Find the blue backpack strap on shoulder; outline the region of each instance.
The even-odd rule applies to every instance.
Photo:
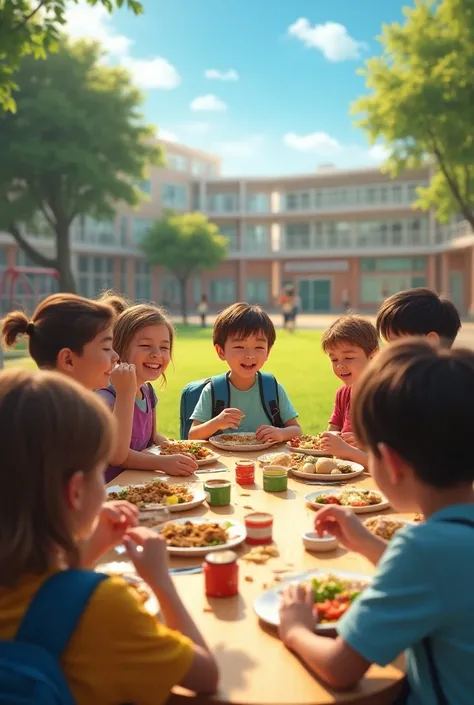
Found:
[[[230,402],[230,388],[229,384],[228,373],[222,373],[224,374],[214,376],[210,379],[212,400],[212,414],[214,419],[217,416],[226,408],[227,408]]]
[[[16,642],[28,643],[42,647],[58,660],[65,650],[90,598],[99,584],[109,576],[91,571],[83,570],[67,570],[55,574],[45,581],[33,598],[21,623],[15,638]]]
[[[283,428],[284,426],[281,415],[279,405],[279,397],[278,384],[276,379],[272,374],[258,371],[258,379],[261,402],[267,416],[272,426]]]

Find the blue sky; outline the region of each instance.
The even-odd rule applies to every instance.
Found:
[[[137,18],[127,11],[116,12],[111,18],[101,7],[71,6],[68,16],[68,32],[73,36],[89,36],[102,40],[110,62],[126,66],[146,95],[144,110],[147,121],[160,127],[163,136],[222,156],[224,175],[256,175],[298,173],[314,170],[319,164],[330,163],[343,167],[377,164],[383,154],[383,149],[370,150],[364,135],[353,123],[349,110],[352,101],[365,91],[364,79],[356,73],[368,57],[381,52],[377,39],[383,24],[402,19],[402,7],[412,4],[411,0],[193,0],[144,0],[145,14]]]

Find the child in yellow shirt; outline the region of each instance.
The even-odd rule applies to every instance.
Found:
[[[103,473],[115,440],[115,430],[112,416],[100,399],[62,374],[11,369],[0,374],[0,444],[4,469],[0,499],[0,641],[13,641],[38,590],[58,582],[58,577],[80,580],[92,574],[82,569],[93,564],[106,551],[121,543],[125,544],[138,573],[154,591],[160,604],[164,624],[152,617],[137,600],[134,593],[120,577],[105,578],[95,588],[60,659],[60,665],[76,705],[114,705],[128,702],[137,705],[158,705],[166,700],[173,685],[180,684],[196,692],[214,692],[217,682],[217,667],[214,659],[176,592],[168,572],[166,544],[162,538],[150,530],[136,527],[136,510],[127,503],[106,506]],[[36,616],[37,642],[41,648],[50,628],[55,631],[55,609]],[[73,595],[74,590],[58,602],[58,612]]]

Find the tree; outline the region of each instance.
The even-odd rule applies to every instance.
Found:
[[[14,111],[16,107],[13,92],[19,88],[15,74],[23,57],[30,55],[37,59],[44,59],[49,51],[53,51],[57,48],[60,31],[66,20],[67,0],[0,0],[0,110]],[[90,6],[101,4],[110,12],[125,5],[137,15],[143,12],[142,2],[138,0],[86,0]],[[77,4],[79,0],[71,0]]]
[[[363,72],[366,77],[370,95],[361,97],[353,106],[353,111],[363,116],[357,124],[367,132],[372,142],[382,138],[392,151],[385,168],[395,175],[404,169],[428,164],[432,165],[432,174],[428,188],[419,188],[419,200],[415,205],[425,210],[434,207],[439,220],[446,221],[455,214],[461,213],[474,230],[474,80],[474,3],[470,0],[417,0],[414,9],[404,9],[406,20],[403,25],[397,23],[384,27],[381,40],[384,49],[382,56],[369,59]]]
[[[197,270],[213,269],[227,256],[227,239],[219,233],[218,227],[209,221],[207,217],[200,212],[181,214],[168,213],[164,219],[155,222],[142,243],[142,247],[149,262],[153,265],[161,265],[174,274],[179,281],[183,322],[187,324],[187,284],[191,274]]]
[[[28,55],[23,61],[17,75],[20,88],[17,113],[0,113],[0,229],[9,231],[29,257],[41,266],[56,268],[59,272],[61,290],[75,291],[75,285],[70,262],[70,228],[74,220],[83,214],[98,218],[110,217],[114,214],[113,203],[120,201],[137,205],[141,193],[132,184],[143,178],[147,165],[161,163],[162,151],[151,143],[153,128],[144,126],[139,110],[142,98],[123,69],[100,65],[101,51],[96,43],[79,42],[73,45],[63,42],[57,52],[40,62]],[[56,255],[48,258],[25,238],[21,224],[35,218],[38,213],[47,221],[56,245]]]

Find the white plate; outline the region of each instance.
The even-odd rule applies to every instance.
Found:
[[[332,457],[331,453],[320,450],[305,448],[301,448],[292,446],[288,441],[285,445],[293,452],[318,457]]]
[[[275,442],[263,443],[258,443],[250,445],[247,444],[243,445],[226,443],[219,440],[221,436],[217,435],[209,438],[209,442],[217,448],[223,450],[234,452],[251,452],[264,450],[276,444]],[[227,434],[226,432],[225,436],[232,435],[238,440],[239,436],[248,435],[248,433],[239,433]]]
[[[203,523],[212,523],[230,525],[228,530],[229,539],[227,543],[214,546],[203,547],[183,548],[168,546],[168,552],[173,555],[185,557],[188,556],[197,556],[204,555],[211,552],[231,549],[241,544],[246,539],[246,533],[244,525],[240,522],[225,518],[201,517],[193,517],[189,518],[179,518],[166,523],[173,523],[182,524],[189,521],[196,524]],[[160,527],[160,530],[165,527]]]
[[[112,576],[121,576],[127,583],[134,584],[141,584],[149,594],[149,597],[144,604],[145,609],[153,616],[157,616],[160,611],[159,603],[155,595],[151,589],[136,573],[133,564],[126,562],[111,562],[97,566],[97,572],[102,572]]]
[[[324,571],[316,570],[295,575],[282,581],[279,585],[264,592],[256,599],[253,606],[256,613],[261,620],[273,626],[277,627],[280,622],[279,617],[280,595],[281,591],[290,583],[299,583],[310,579],[319,575],[325,575],[329,574],[345,579],[363,580],[370,583],[370,576],[348,571],[332,570]],[[332,622],[327,624],[320,624],[316,627],[318,631],[326,631],[333,630],[338,622]]]
[[[148,507],[140,508],[140,512],[152,511],[156,509],[156,508],[165,507],[171,512],[176,512],[187,511],[195,508],[206,501],[206,494],[202,488],[189,485],[189,491],[193,496],[193,500],[179,504],[169,505],[155,505],[152,507]],[[106,488],[107,495],[113,492],[119,492],[132,486],[131,485],[121,486],[115,485]],[[146,483],[134,485],[132,487],[138,487],[142,486]],[[160,479],[156,479],[155,482],[164,481]]]
[[[315,481],[320,480],[327,482],[339,482],[345,480],[350,480],[358,476],[364,472],[364,467],[361,465],[352,461],[348,461],[335,458],[337,462],[349,465],[353,468],[353,472],[344,474],[334,474],[306,473],[302,471],[294,469],[290,466],[288,468],[294,476]],[[280,453],[269,453],[258,457],[258,461],[263,465],[268,464],[274,456],[280,455]],[[305,453],[298,453],[301,455],[308,455]],[[292,451],[296,453],[298,451]]]
[[[220,457],[220,455],[212,451],[208,451],[212,454],[210,456],[202,459],[196,460],[198,466],[204,466],[216,462]],[[156,455],[161,455],[161,450],[159,446],[151,446],[146,452]],[[163,456],[166,457],[168,456]]]
[[[390,506],[389,501],[379,492],[374,490],[372,491],[381,498],[381,502],[377,504],[361,507],[351,507],[348,505],[356,514],[364,514],[382,511]],[[333,490],[329,489],[321,489],[323,490],[313,492],[305,496],[305,501],[313,507],[318,509],[331,505],[321,504],[315,501],[315,497],[326,494],[333,495],[338,495],[347,488],[337,489]],[[358,490],[362,488],[354,488]]]

